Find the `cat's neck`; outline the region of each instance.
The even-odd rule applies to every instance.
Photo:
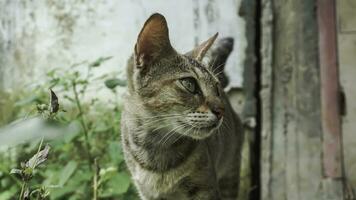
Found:
[[[188,137],[186,137],[174,132],[168,132],[169,130],[162,129],[158,130],[153,127],[148,128],[144,127],[139,130],[133,131],[129,134],[126,143],[129,147],[132,155],[134,158],[142,167],[152,171],[159,172],[164,172],[175,168],[179,166],[187,160],[199,144],[199,141],[194,140]],[[139,124],[139,121],[135,122]]]

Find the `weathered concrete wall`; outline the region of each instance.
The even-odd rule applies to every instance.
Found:
[[[335,160],[339,165],[343,161],[345,173],[331,178],[327,172],[328,163],[322,162],[334,146],[328,146],[327,135],[323,125],[333,123],[324,118],[328,107],[324,107],[320,104],[327,98],[337,98],[337,94],[331,93],[321,98],[321,91],[325,92],[325,80],[326,71],[335,73],[329,69],[336,66],[336,62],[329,62],[328,58],[333,55],[325,54],[325,49],[318,49],[318,43],[323,44],[332,43],[334,27],[332,21],[333,8],[332,1],[301,1],[263,0],[262,23],[262,82],[261,86],[262,114],[262,199],[299,199],[321,199],[325,200],[348,199],[356,199],[355,193],[351,194],[356,184],[356,141],[354,133],[356,129],[356,105],[354,101],[356,92],[355,85],[356,65],[354,61],[356,49],[356,1],[336,1],[338,9],[337,15],[338,49],[340,83],[346,96],[346,113],[343,119],[342,127],[344,160]],[[339,106],[339,102],[335,102],[331,106]],[[317,25],[317,16],[321,17],[319,23]],[[338,85],[338,79],[334,77],[335,84]],[[337,119],[339,113],[335,113]],[[342,97],[340,102],[342,106]]]
[[[227,68],[233,85],[241,86],[241,73],[246,43],[244,36],[244,22],[238,15],[239,0],[227,0],[222,3],[217,0],[205,0],[201,1],[187,0],[174,1],[158,0],[153,1],[145,0],[95,1],[83,0],[0,0],[0,89],[6,89],[18,87],[22,87],[23,83],[40,80],[45,72],[55,67],[67,67],[74,63],[86,60],[92,61],[101,56],[115,56],[105,64],[100,73],[122,70],[128,58],[132,52],[133,46],[139,31],[147,17],[154,12],[159,12],[165,15],[169,23],[171,40],[178,51],[188,51],[197,43],[211,36],[216,32],[220,32],[220,37],[231,36],[235,38],[234,51],[228,61]]]
[[[356,101],[355,103],[356,95],[356,63],[355,59],[356,51],[356,1],[341,1],[337,1],[338,12],[338,40],[339,62],[339,69],[341,86],[343,87],[346,99],[346,113],[343,119],[342,127],[343,137],[344,159],[346,180],[353,185],[353,190],[356,191],[356,139],[355,135],[356,131]]]
[[[261,2],[263,7],[262,18],[262,80],[261,90],[262,106],[262,200],[277,200],[324,199],[322,188],[322,137],[320,109],[320,76],[318,60],[318,37],[315,1],[301,0],[303,1],[265,0]]]

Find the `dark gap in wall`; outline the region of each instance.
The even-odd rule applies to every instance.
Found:
[[[254,47],[256,59],[255,66],[255,89],[254,94],[256,101],[256,124],[254,137],[254,144],[251,150],[251,155],[253,159],[251,163],[251,185],[256,188],[253,188],[250,194],[250,200],[261,200],[261,148],[262,118],[262,111],[261,109],[262,103],[260,95],[261,87],[262,61],[261,63],[262,58],[261,51],[260,53],[261,47],[261,36],[262,38],[261,23],[262,9],[261,0],[256,0],[255,25],[255,49]]]

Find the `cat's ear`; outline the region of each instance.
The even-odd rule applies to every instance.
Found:
[[[218,35],[218,33],[216,33],[216,34],[207,40],[196,47],[191,51],[187,53],[186,54],[186,55],[191,57],[199,61],[201,61],[216,39]]]
[[[159,57],[172,51],[173,49],[170,43],[169,36],[169,32],[166,20],[161,14],[155,13],[148,18],[143,27],[138,37],[137,42],[135,46],[135,52],[136,62],[137,66],[142,67],[149,65],[152,62]]]

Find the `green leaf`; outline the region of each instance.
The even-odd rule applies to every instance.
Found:
[[[118,86],[126,86],[127,84],[128,83],[124,80],[119,79],[115,78],[111,79],[109,79],[105,81],[105,86],[110,89],[113,89]]]
[[[54,77],[55,74],[58,69],[53,69],[49,71],[45,74],[49,77]]]
[[[71,142],[73,139],[74,138],[81,132],[81,126],[79,121],[78,120],[74,120],[68,125],[67,130],[64,134],[64,141],[67,143]]]
[[[131,181],[130,176],[127,172],[122,172],[117,174],[109,181],[109,185],[116,191],[113,193],[117,194],[121,194],[125,193],[128,189],[130,185]]]
[[[70,193],[78,192],[78,191],[86,188],[87,184],[91,181],[92,177],[92,173],[89,171],[81,171],[78,169],[76,173],[74,173],[65,186],[56,188],[52,188],[51,192],[50,193],[51,199],[59,199],[65,195],[67,195]],[[90,191],[91,189],[92,188],[88,188],[84,191]]]
[[[59,198],[70,193],[72,193],[76,190],[78,189],[72,186],[64,186],[66,187],[56,188],[52,189],[51,194],[50,192],[51,199],[61,199]]]
[[[15,186],[11,187],[12,188],[5,190],[7,191],[2,191],[0,194],[0,199],[3,200],[7,200],[14,199],[14,195],[17,193],[18,193],[16,186]]]
[[[22,170],[18,169],[11,169],[10,174],[17,174],[21,175],[22,174]]]
[[[126,172],[122,172],[116,174],[108,181],[106,186],[100,195],[100,197],[109,197],[117,195],[121,195],[127,192],[131,183],[130,177],[128,173]]]
[[[60,174],[59,185],[62,186],[65,184],[74,172],[76,170],[77,166],[78,165],[76,161],[70,161],[62,170]]]
[[[87,85],[89,82],[86,80],[80,79],[79,81],[78,79],[76,83],[80,85]]]
[[[52,88],[58,84],[62,82],[61,81],[59,78],[54,78],[49,81],[49,86],[50,84],[49,88]]]
[[[117,167],[110,166],[112,167],[105,168],[101,168],[99,174],[100,178],[99,182],[99,186],[111,179],[117,172],[118,174],[118,170]]]
[[[97,125],[95,127],[94,131],[97,132],[106,132],[112,128],[111,126],[112,126],[111,122],[110,124],[105,123],[105,121],[99,121]]]
[[[98,67],[104,62],[112,58],[111,56],[107,57],[101,57],[99,58],[88,66],[92,67]]]
[[[114,141],[116,142],[110,142],[109,147],[109,154],[112,161],[116,164],[120,164],[124,159],[123,153],[122,150],[121,143],[118,141]]]

